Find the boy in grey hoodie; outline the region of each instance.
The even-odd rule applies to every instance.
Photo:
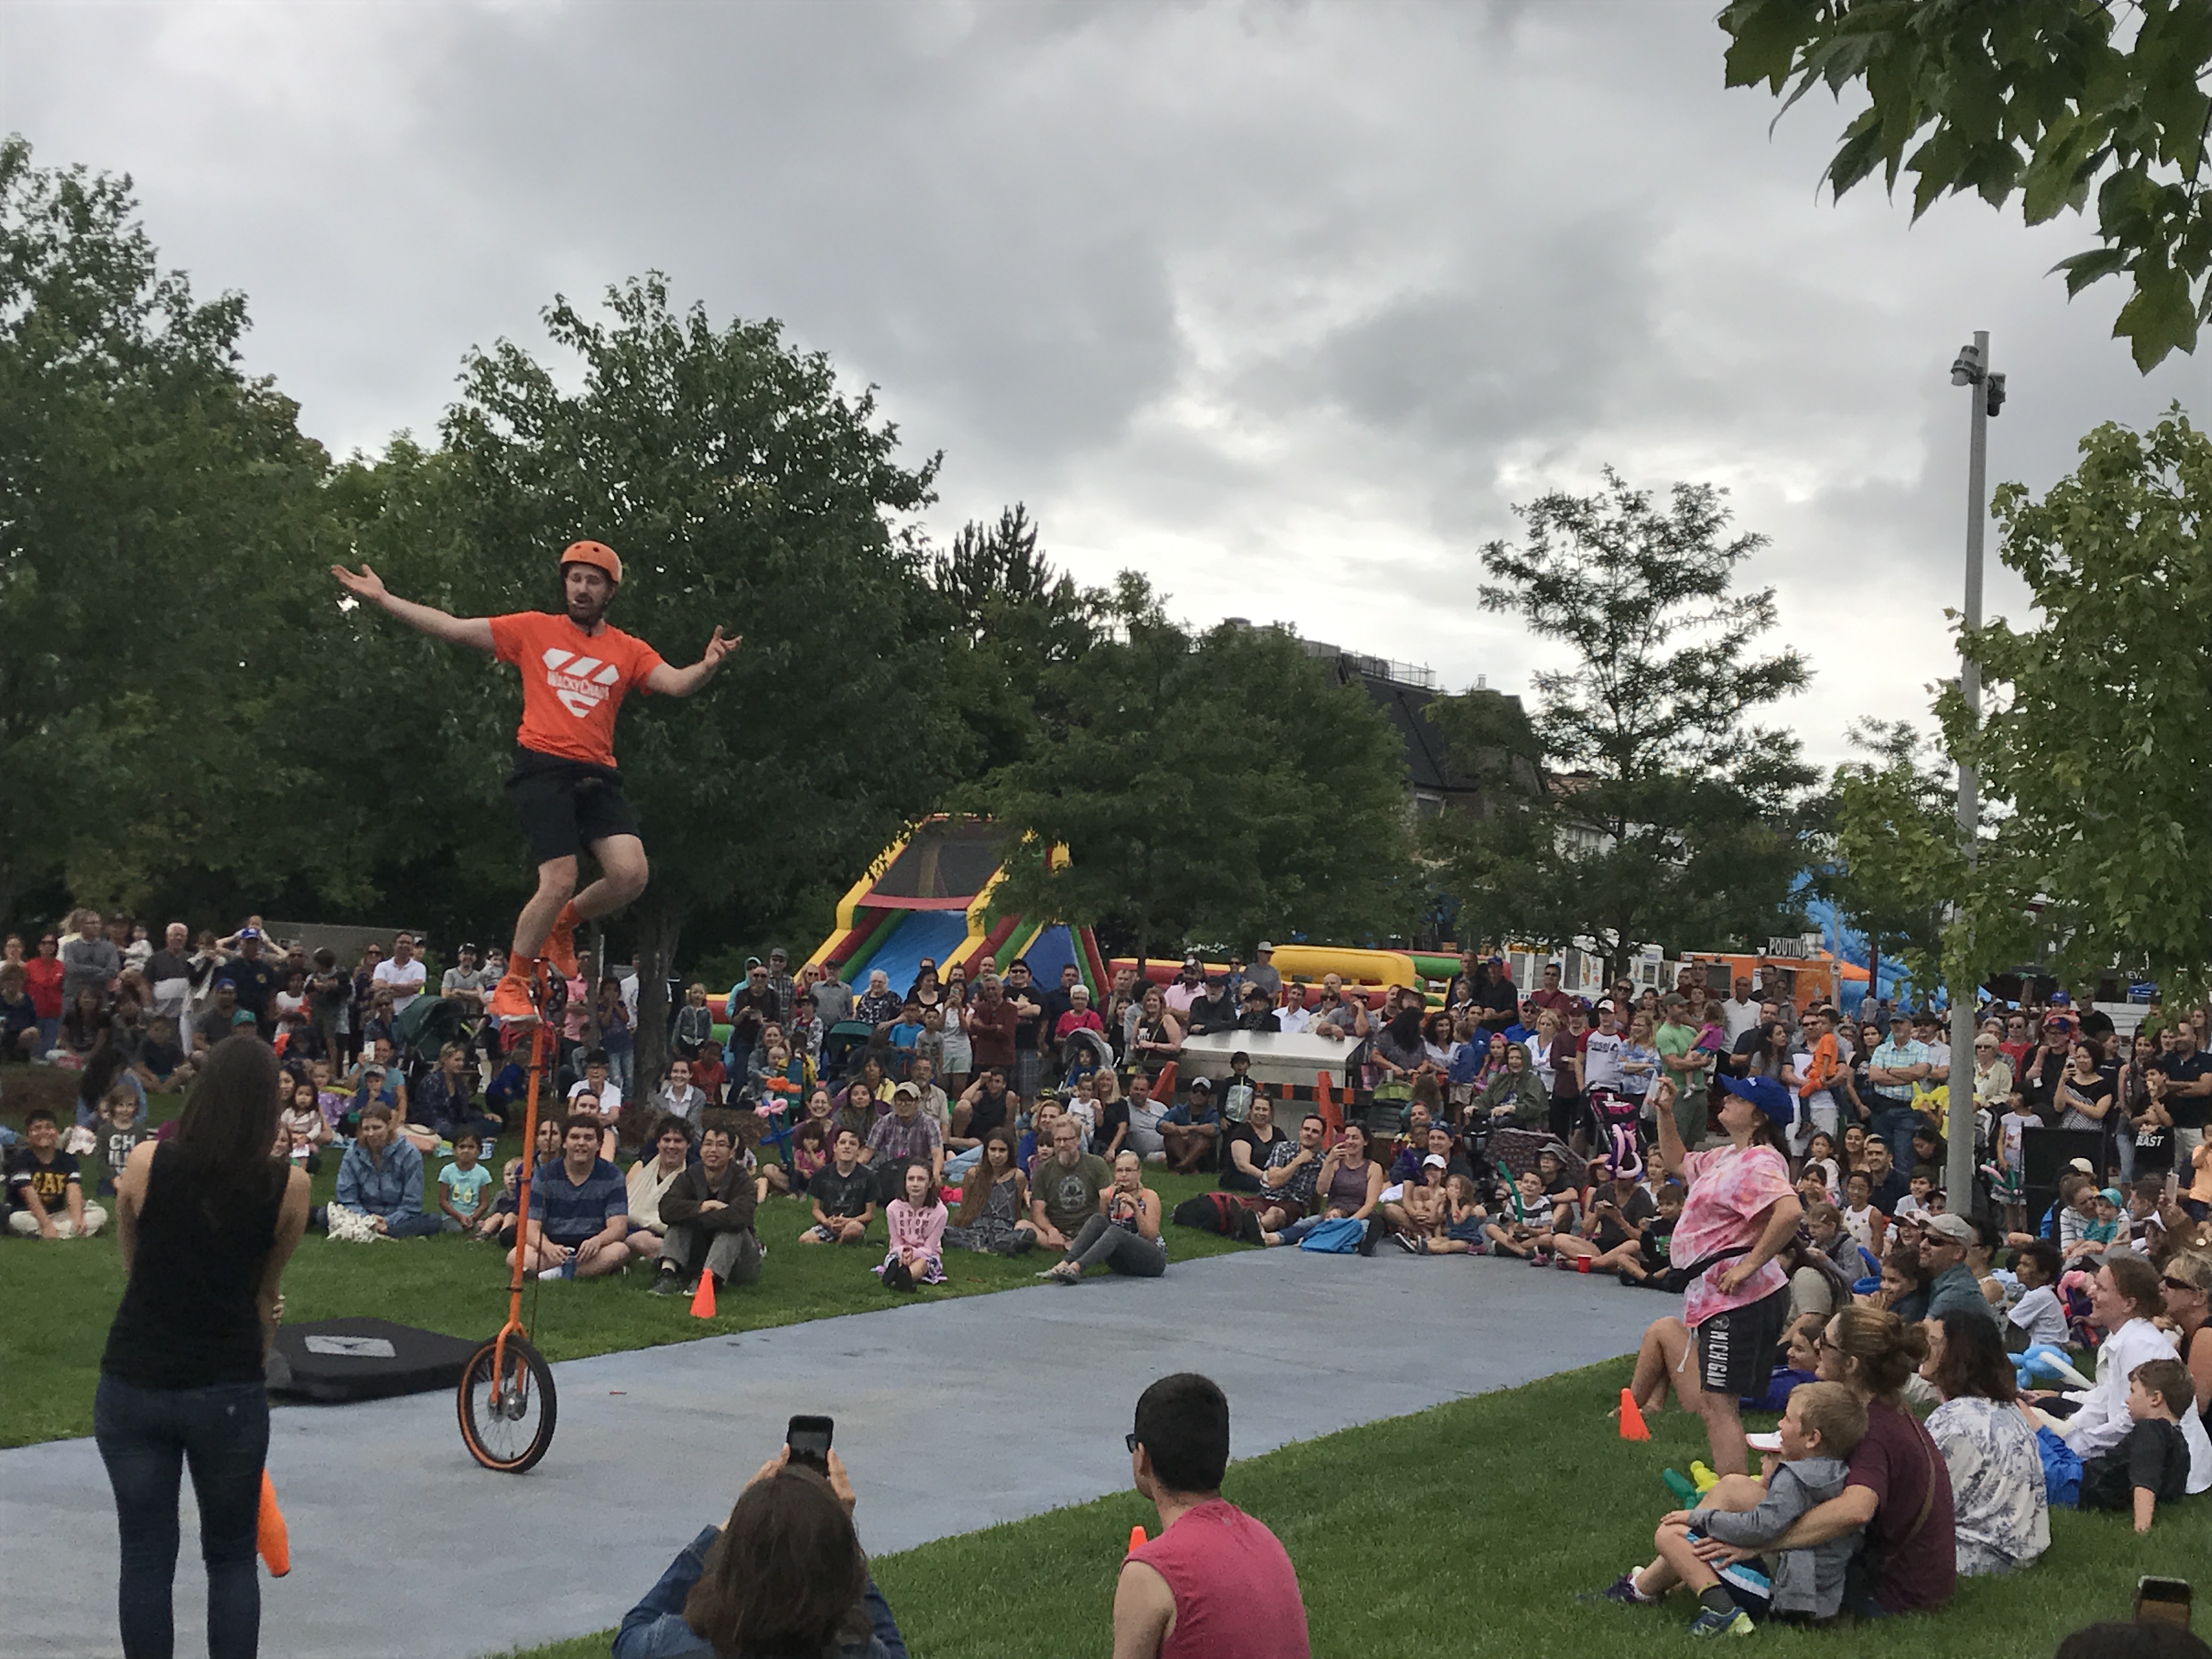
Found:
[[[1711,1508],[1668,1513],[1656,1529],[1657,1560],[1618,1581],[1607,1599],[1625,1602],[1654,1604],[1678,1583],[1692,1590],[1701,1604],[1690,1633],[1698,1637],[1751,1633],[1753,1624],[1729,1587],[1733,1583],[1752,1600],[1766,1592],[1772,1613],[1797,1620],[1817,1621],[1833,1618],[1840,1610],[1847,1562],[1861,1540],[1857,1528],[1821,1545],[1782,1552],[1775,1559],[1770,1586],[1748,1562],[1728,1570],[1728,1581],[1695,1553],[1698,1539],[1708,1537],[1737,1547],[1762,1548],[1771,1546],[1810,1509],[1842,1493],[1848,1474],[1848,1460],[1867,1432],[1866,1407],[1838,1382],[1808,1382],[1792,1390],[1779,1428],[1780,1461],[1771,1461],[1759,1501],[1745,1511]]]

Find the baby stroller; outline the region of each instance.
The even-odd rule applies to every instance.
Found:
[[[872,1027],[865,1021],[842,1021],[832,1026],[823,1037],[818,1077],[825,1080],[841,1079],[860,1064],[860,1051],[865,1051],[872,1036]]]
[[[1641,1179],[1646,1168],[1640,1139],[1641,1100],[1602,1086],[1589,1090],[1586,1101],[1595,1127],[1594,1159],[1603,1159],[1609,1176]]]

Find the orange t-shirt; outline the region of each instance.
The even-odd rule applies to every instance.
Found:
[[[614,769],[612,738],[616,716],[626,691],[643,680],[664,659],[648,645],[610,626],[595,635],[586,634],[565,616],[531,611],[490,618],[495,656],[520,668],[524,696],[518,743],[534,751]]]

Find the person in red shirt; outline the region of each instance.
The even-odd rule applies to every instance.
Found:
[[[622,562],[610,547],[589,539],[572,544],[559,555],[564,614],[525,611],[493,617],[463,618],[393,596],[366,562],[358,574],[335,564],[331,573],[349,593],[432,636],[488,652],[520,669],[525,698],[514,763],[506,787],[538,867],[539,888],[519,915],[507,969],[487,1011],[511,1024],[534,1023],[538,1016],[530,987],[540,952],[565,981],[578,974],[574,934],[577,923],[617,910],[643,890],[649,873],[637,821],[624,797],[611,746],[616,715],[629,689],[684,697],[702,687],[740,641],[716,628],[696,665],[672,669],[650,646],[608,625],[604,616],[623,579]],[[579,850],[589,850],[600,868],[599,879],[577,890]]]
[[[26,993],[33,1002],[39,1025],[39,1053],[42,1056],[56,1046],[63,1013],[63,987],[64,969],[58,955],[59,939],[57,933],[46,933],[40,938],[36,956],[23,962]]]
[[[1125,1659],[1310,1659],[1308,1624],[1295,1569],[1273,1530],[1219,1496],[1230,1449],[1228,1403],[1219,1386],[1201,1374],[1179,1373],[1158,1379],[1140,1395],[1128,1444],[1134,1486],[1158,1507],[1160,1534],[1130,1552],[1120,1572],[1113,1610],[1114,1656]]]

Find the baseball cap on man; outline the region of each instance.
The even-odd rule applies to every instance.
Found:
[[[623,567],[619,557],[611,547],[595,540],[580,540],[570,544],[561,553],[558,562],[563,571],[569,564],[581,564],[599,569],[618,586],[623,580]]]
[[[1951,1212],[1942,1212],[1930,1214],[1924,1213],[1918,1218],[1923,1232],[1936,1236],[1948,1243],[1969,1246],[1975,1243],[1976,1234],[1972,1224],[1964,1217]]]

